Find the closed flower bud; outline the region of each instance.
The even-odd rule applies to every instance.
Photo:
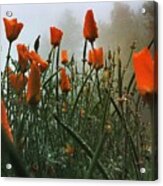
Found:
[[[92,10],[88,10],[86,14],[85,19],[84,25],[83,34],[85,38],[86,39],[90,41],[91,43],[95,41],[96,38],[98,38],[98,31],[94,17],[93,11]]]
[[[68,62],[68,54],[67,50],[62,50],[61,53],[61,63],[63,64],[67,64]]]
[[[66,73],[66,69],[65,68],[61,68],[60,74],[61,80],[60,86],[62,91],[63,92],[69,92],[71,90],[71,86],[69,78],[67,74]]]

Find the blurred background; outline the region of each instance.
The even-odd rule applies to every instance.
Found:
[[[153,2],[133,1],[124,2],[108,2],[86,3],[72,3],[40,4],[33,4],[1,5],[1,53],[1,61],[0,66],[3,71],[8,45],[5,35],[3,21],[2,17],[7,17],[8,12],[12,18],[17,18],[19,21],[24,23],[24,27],[18,39],[13,44],[24,43],[32,49],[34,42],[38,35],[41,35],[41,46],[39,51],[43,58],[47,59],[50,48],[50,35],[49,26],[55,26],[63,30],[64,33],[61,45],[62,49],[67,49],[70,56],[75,53],[75,59],[81,63],[84,40],[82,34],[83,25],[85,14],[88,9],[93,9],[98,28],[99,28],[99,37],[96,43],[96,47],[104,46],[105,54],[107,55],[108,50],[116,50],[117,46],[121,47],[121,54],[122,62],[126,63],[128,58],[132,42],[136,40],[138,49],[148,44],[151,40],[153,36],[153,16],[154,12],[152,7]],[[12,55],[14,59],[17,59],[16,47],[12,47]]]

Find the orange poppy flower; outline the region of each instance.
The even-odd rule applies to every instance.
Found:
[[[19,74],[14,74],[12,71],[9,75],[9,81],[12,88],[18,93],[19,93],[24,89],[26,85],[28,80],[26,76],[25,75],[21,73]]]
[[[1,101],[1,124],[6,134],[7,135],[11,142],[13,142],[13,137],[11,131],[11,130],[8,119],[7,114],[7,112],[4,101],[2,99]]]
[[[39,56],[41,55],[39,55],[34,51],[30,51],[32,52],[29,52],[28,56],[32,63],[32,61],[35,61],[35,64],[36,62],[42,72],[46,70],[47,69],[49,64],[48,63],[48,62],[44,60]]]
[[[61,53],[61,60],[62,64],[64,64],[68,63],[68,54],[67,50],[62,50]]]
[[[51,42],[51,44],[55,47],[59,46],[60,43],[63,35],[63,32],[59,29],[55,27],[50,27]]]
[[[9,19],[11,20],[4,18],[3,19],[5,27],[6,35],[6,36],[9,41],[10,42],[11,42],[17,39],[23,27],[23,24],[22,23],[18,23],[17,20],[18,19]]]
[[[141,95],[146,95],[146,93],[150,93],[150,94],[156,91],[155,89],[154,82],[154,65],[155,65],[149,50],[148,48],[145,48],[138,52],[134,52],[133,55],[133,63],[135,74],[136,81],[137,85],[137,88]]]
[[[31,64],[30,71],[28,80],[27,89],[27,103],[32,104],[30,105],[35,105],[39,103],[41,96],[41,91],[40,86],[41,88],[40,77],[40,71],[38,66],[36,62],[34,61],[33,60]]]
[[[93,12],[92,10],[88,10],[85,17],[84,27],[83,32],[83,36],[84,34],[85,39],[89,40],[90,42],[94,42],[97,37],[98,39],[98,29],[95,21]]]
[[[18,59],[19,57],[18,62],[19,64],[22,72],[24,73],[27,69],[28,61],[28,51],[27,47],[23,44],[19,44],[17,45]]]
[[[70,81],[68,75],[66,73],[66,69],[65,68],[61,68],[60,77],[61,75],[61,83],[60,84],[62,92],[69,92],[71,89]]]
[[[88,58],[89,56],[88,62],[89,64],[93,64],[94,68],[97,70],[101,69],[104,65],[104,59],[103,48],[101,47],[102,48],[97,48],[89,51],[89,55]]]
[[[156,50],[154,54],[154,64],[155,62],[154,67],[154,83],[156,94],[158,91],[158,51]]]
[[[89,50],[88,55],[88,64],[91,65],[94,63],[93,51],[91,50]]]

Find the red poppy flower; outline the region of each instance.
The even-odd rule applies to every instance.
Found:
[[[85,19],[84,25],[83,34],[85,38],[86,39],[90,41],[90,42],[94,42],[97,37],[98,39],[98,31],[94,17],[93,11],[92,10],[88,10],[86,14]]]
[[[18,59],[19,57],[18,62],[19,64],[22,72],[24,73],[27,69],[28,61],[28,51],[27,47],[23,44],[19,44],[17,45]]]
[[[64,64],[68,63],[68,54],[67,50],[62,50],[61,53],[61,60],[62,64]]]
[[[71,86],[69,78],[67,74],[66,73],[66,69],[65,68],[61,68],[60,77],[61,75],[61,83],[60,84],[62,92],[69,92],[71,90]]]
[[[9,138],[12,143],[13,141],[13,137],[9,123],[7,115],[7,112],[4,101],[2,99],[1,101],[1,124],[8,138]]]
[[[17,39],[23,27],[23,24],[22,23],[18,23],[17,20],[18,19],[9,19],[11,20],[4,18],[3,19],[5,27],[6,35],[6,36],[9,41],[10,42],[11,42]]]
[[[47,69],[49,64],[48,63],[48,62],[44,60],[39,56],[41,55],[39,55],[34,51],[30,51],[32,52],[29,52],[28,56],[32,63],[33,60],[34,62],[35,60],[35,62],[39,67],[42,72],[46,70]]]
[[[50,27],[51,40],[51,44],[55,47],[59,46],[60,43],[63,35],[63,32],[59,29],[55,27]]]
[[[40,86],[41,88],[40,77],[40,70],[36,62],[34,61],[33,60],[31,64],[30,71],[28,80],[27,89],[27,103],[32,104],[30,105],[35,105],[39,103],[41,96],[41,91]]]
[[[137,88],[141,95],[146,95],[148,93],[153,93],[157,90],[155,90],[154,75],[154,69],[155,65],[150,52],[148,48],[145,48],[138,52],[134,52],[133,55],[133,63],[135,74],[137,86]],[[156,75],[157,77],[157,74]]]
[[[26,76],[25,75],[21,73],[19,74],[14,74],[12,71],[9,75],[9,81],[12,88],[18,93],[19,93],[24,89],[26,85],[28,80]]]

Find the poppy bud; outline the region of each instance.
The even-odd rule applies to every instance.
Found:
[[[68,54],[67,50],[62,50],[61,53],[61,60],[62,64],[67,64],[68,62]]]
[[[60,84],[62,92],[69,92],[71,90],[71,86],[69,78],[67,74],[66,73],[66,69],[65,68],[61,68],[60,74],[61,78],[61,83]]]
[[[85,19],[84,25],[83,34],[85,38],[86,39],[90,41],[91,43],[95,41],[96,38],[98,38],[98,31],[94,17],[93,11],[92,10],[88,10],[86,14]]]

